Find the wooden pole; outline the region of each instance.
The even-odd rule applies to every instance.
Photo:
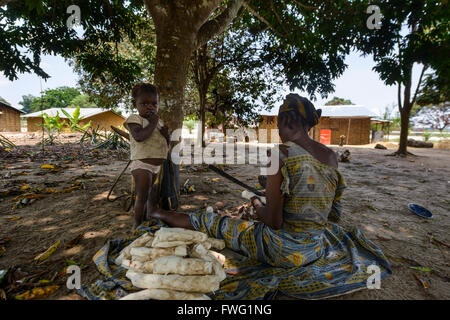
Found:
[[[348,129],[348,131],[346,143],[348,145],[349,140],[350,128],[351,122],[351,118],[349,118]]]

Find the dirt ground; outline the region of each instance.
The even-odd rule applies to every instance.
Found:
[[[114,180],[127,163],[127,155],[108,150],[93,151],[76,143],[78,136],[67,134],[60,137],[56,146],[46,146],[44,154],[36,143],[40,141],[40,136],[23,133],[5,135],[19,146],[13,150],[0,152],[0,270],[16,266],[15,276],[22,280],[6,291],[8,298],[42,284],[35,284],[40,280],[50,280],[61,287],[49,299],[81,299],[78,295],[65,287],[66,276],[61,272],[67,264],[67,258],[82,266],[82,284],[94,283],[100,276],[92,260],[95,253],[109,240],[126,237],[131,234],[132,215],[123,208],[123,198],[113,202],[107,201],[107,194]],[[416,156],[406,158],[386,157],[395,150],[395,145],[387,144],[388,150],[373,149],[373,145],[346,147],[331,146],[335,151],[349,149],[352,158],[349,163],[339,163],[348,185],[343,198],[344,212],[341,226],[360,228],[367,237],[381,247],[392,265],[393,275],[382,282],[380,290],[364,290],[342,296],[336,299],[450,299],[450,258],[449,253],[450,233],[450,150],[408,148]],[[205,166],[181,167],[180,176],[181,185],[188,179],[196,190],[189,194],[182,194],[180,211],[192,211],[209,205],[235,216],[239,206],[247,201],[241,198],[242,188],[207,170]],[[260,169],[254,165],[232,165],[227,167],[227,173],[255,187]],[[408,209],[409,202],[423,205],[433,213],[433,219],[425,219],[412,214]],[[112,198],[130,191],[131,177],[128,169],[115,189]],[[62,245],[45,261],[37,263],[34,258],[60,239]],[[37,193],[38,198],[23,200],[19,197]],[[425,267],[432,271],[421,271],[410,267]],[[53,169],[40,168],[45,164],[54,165]]]

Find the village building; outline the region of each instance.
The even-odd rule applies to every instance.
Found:
[[[25,112],[15,108],[8,104],[0,100],[0,132],[21,132],[20,118],[21,114]]]
[[[318,106],[317,109],[322,109],[322,115],[317,126],[308,132],[313,139],[327,145],[331,144],[336,145],[342,143],[346,145],[358,145],[369,144],[371,141],[371,120],[378,115],[361,105],[339,105],[337,106]],[[272,112],[266,112],[261,114],[262,120],[258,127],[258,131],[262,129],[267,130],[267,143],[279,143],[281,142],[277,133],[272,131],[272,129],[277,129],[277,118],[276,111]],[[265,142],[260,140],[259,142]]]
[[[112,110],[108,110],[99,108],[80,108],[80,116],[83,119],[78,123],[83,126],[91,121],[91,127],[103,131],[111,131],[111,126],[122,126],[126,118]],[[49,117],[54,117],[58,114],[60,118],[68,123],[69,121],[60,108],[53,108],[24,115],[22,117],[27,119],[27,132],[33,132],[41,130],[43,128],[39,125],[43,123],[42,113],[46,113]],[[63,108],[68,114],[72,115],[77,108]]]

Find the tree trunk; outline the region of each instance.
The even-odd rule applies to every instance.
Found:
[[[404,106],[402,112],[400,113],[401,117],[401,125],[400,138],[399,147],[396,153],[396,154],[401,156],[405,156],[408,154],[407,149],[408,132],[409,126],[410,110]]]
[[[201,89],[199,93],[200,99],[200,111],[201,131],[201,143],[202,147],[206,147],[205,140],[204,142],[205,128],[205,116],[206,96],[206,92],[205,92],[202,90]]]
[[[160,90],[161,99],[160,104],[161,117],[168,126],[171,131],[182,127],[183,119],[184,91],[186,84],[189,62],[192,53],[194,49],[194,35],[180,33],[168,27],[169,28],[162,28],[161,34],[158,35],[156,60],[155,67],[155,84]]]
[[[236,15],[244,0],[230,0],[220,14],[210,20],[212,14],[221,4],[221,0],[183,0],[172,1],[144,0],[147,9],[151,16],[155,26],[157,39],[157,51],[155,65],[155,73],[154,82],[160,90],[160,111],[161,117],[171,131],[182,127],[183,119],[184,94],[191,55],[196,48],[204,44],[216,34],[223,32]],[[175,165],[175,182],[179,191],[179,167]]]

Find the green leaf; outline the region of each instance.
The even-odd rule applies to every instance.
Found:
[[[71,119],[72,118],[68,112],[63,109],[61,109],[61,110],[67,118]]]
[[[75,111],[74,110],[73,116],[74,122],[75,120],[77,124],[78,123],[80,114],[80,106],[78,106]]]
[[[68,259],[66,259],[67,266],[76,265],[80,265],[78,263],[72,260]]]
[[[410,268],[416,270],[426,272],[431,272],[432,270],[431,268],[423,267],[415,267],[411,266]]]

